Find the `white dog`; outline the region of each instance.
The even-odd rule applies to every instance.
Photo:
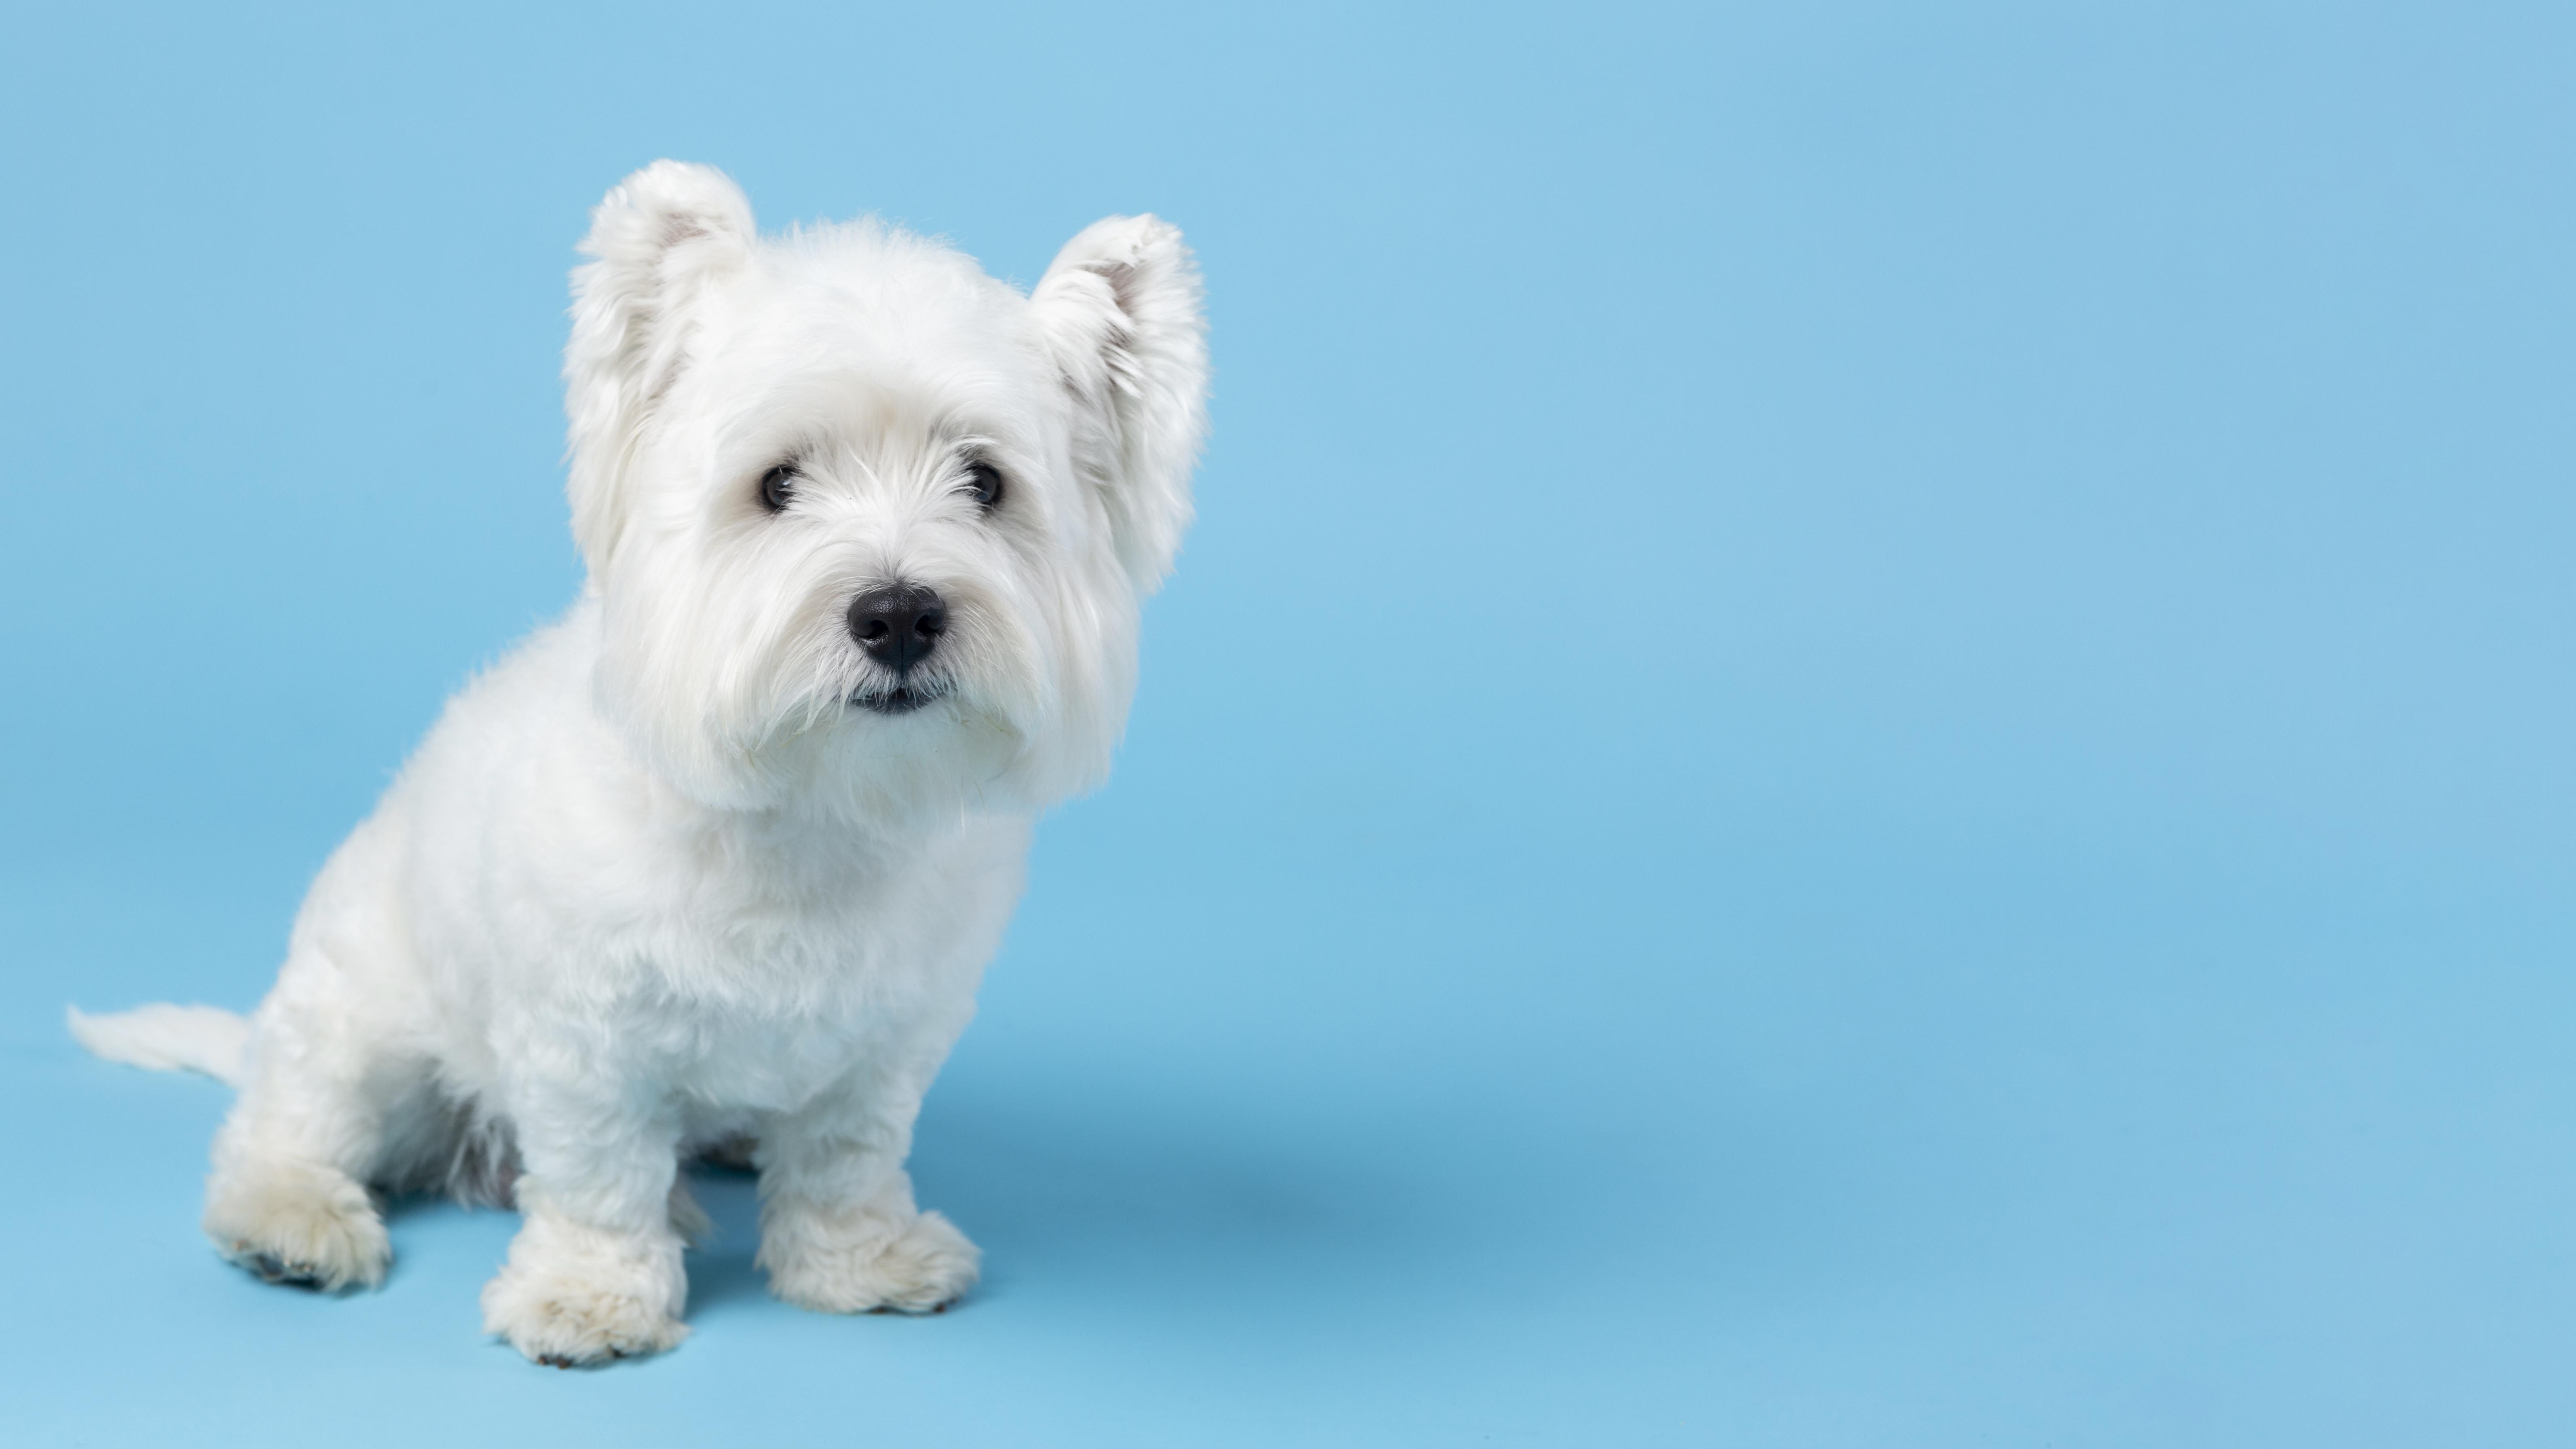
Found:
[[[978,1250],[940,1215],[917,1209],[904,1165],[922,1095],[963,1027],[1019,891],[1034,812],[1103,778],[1132,694],[1140,603],[1164,578],[1187,524],[1206,373],[1198,275],[1177,231],[1152,217],[1105,219],[1074,238],[1027,297],[946,247],[870,221],[760,238],[742,193],[716,170],[664,161],[630,176],[594,211],[567,355],[571,515],[589,578],[575,607],[458,694],[378,808],[329,859],[302,907],[278,983],[252,1017],[169,1005],[72,1023],[101,1056],[214,1073],[242,1090],[215,1143],[204,1225],[223,1254],[268,1278],[335,1288],[380,1282],[391,1250],[369,1186],[514,1200],[525,1221],[482,1301],[487,1329],[537,1360],[562,1366],[666,1350],[684,1338],[683,1239],[704,1224],[676,1171],[692,1153],[744,1152],[759,1171],[762,1264],[777,1295],[818,1311],[937,1311],[973,1284]]]

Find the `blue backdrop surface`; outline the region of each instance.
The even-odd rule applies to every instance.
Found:
[[[421,12],[17,6],[0,49],[0,491],[0,1088],[15,1105],[0,1438],[35,1444],[624,1443],[2166,1445],[2553,1444],[2576,1422],[2576,782],[2570,640],[2576,441],[2576,25],[2564,10],[2322,6],[799,8],[456,6]],[[388,1287],[337,1302],[262,1287],[216,1262],[192,1224],[219,1088],[89,1062],[60,1030],[64,1002],[256,1001],[304,882],[465,674],[572,597],[556,376],[570,248],[609,183],[663,154],[728,167],[771,225],[873,210],[956,242],[1022,283],[1095,216],[1150,208],[1185,227],[1208,273],[1218,385],[1198,530],[1148,621],[1146,678],[1116,781],[1042,827],[1031,895],[919,1135],[920,1188],[987,1248],[988,1285],[942,1319],[817,1318],[768,1300],[753,1269],[749,1183],[707,1182],[724,1236],[693,1258],[695,1338],[672,1357],[583,1375],[537,1371],[475,1333],[509,1216],[405,1205]]]

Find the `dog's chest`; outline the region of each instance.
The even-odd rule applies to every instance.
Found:
[[[888,929],[919,924],[877,919],[853,929],[829,929],[819,922],[803,933],[749,930],[729,939],[701,939],[696,950],[675,951],[657,973],[662,981],[639,1005],[671,1016],[667,1070],[681,1094],[714,1104],[779,1109],[805,1101],[869,1059],[905,1051],[917,1035],[969,1010],[981,963],[920,929]]]
[[[682,1096],[722,1108],[790,1109],[870,1063],[945,1047],[970,1013],[974,990],[1017,894],[1019,830],[992,841],[945,842],[895,863],[861,859],[833,869],[736,852],[694,879],[665,881],[658,908],[639,924],[631,958],[640,965],[623,1005],[635,1041],[653,1042],[661,1071]]]

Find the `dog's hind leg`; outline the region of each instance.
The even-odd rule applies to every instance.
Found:
[[[206,1183],[206,1233],[223,1255],[266,1279],[328,1289],[378,1285],[395,1255],[366,1184],[384,1135],[384,1110],[396,1089],[377,1050],[316,1015],[307,1001],[286,1001],[286,980],[260,1012],[241,1098],[214,1139],[214,1175]]]
[[[277,988],[257,1014],[242,1094],[216,1137],[203,1226],[221,1253],[267,1280],[333,1289],[379,1284],[390,1265],[390,1240],[365,1184],[378,1165],[387,1117],[420,1069],[388,1053],[349,1005],[338,965],[308,946],[292,954]]]

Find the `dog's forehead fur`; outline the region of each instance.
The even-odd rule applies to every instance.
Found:
[[[1026,297],[984,273],[972,259],[944,245],[871,221],[799,230],[759,246],[744,269],[710,292],[697,375],[719,392],[711,401],[759,411],[803,403],[817,426],[883,424],[892,410],[970,431],[1027,426],[1071,401],[1057,387]],[[834,415],[834,404],[858,413]]]

